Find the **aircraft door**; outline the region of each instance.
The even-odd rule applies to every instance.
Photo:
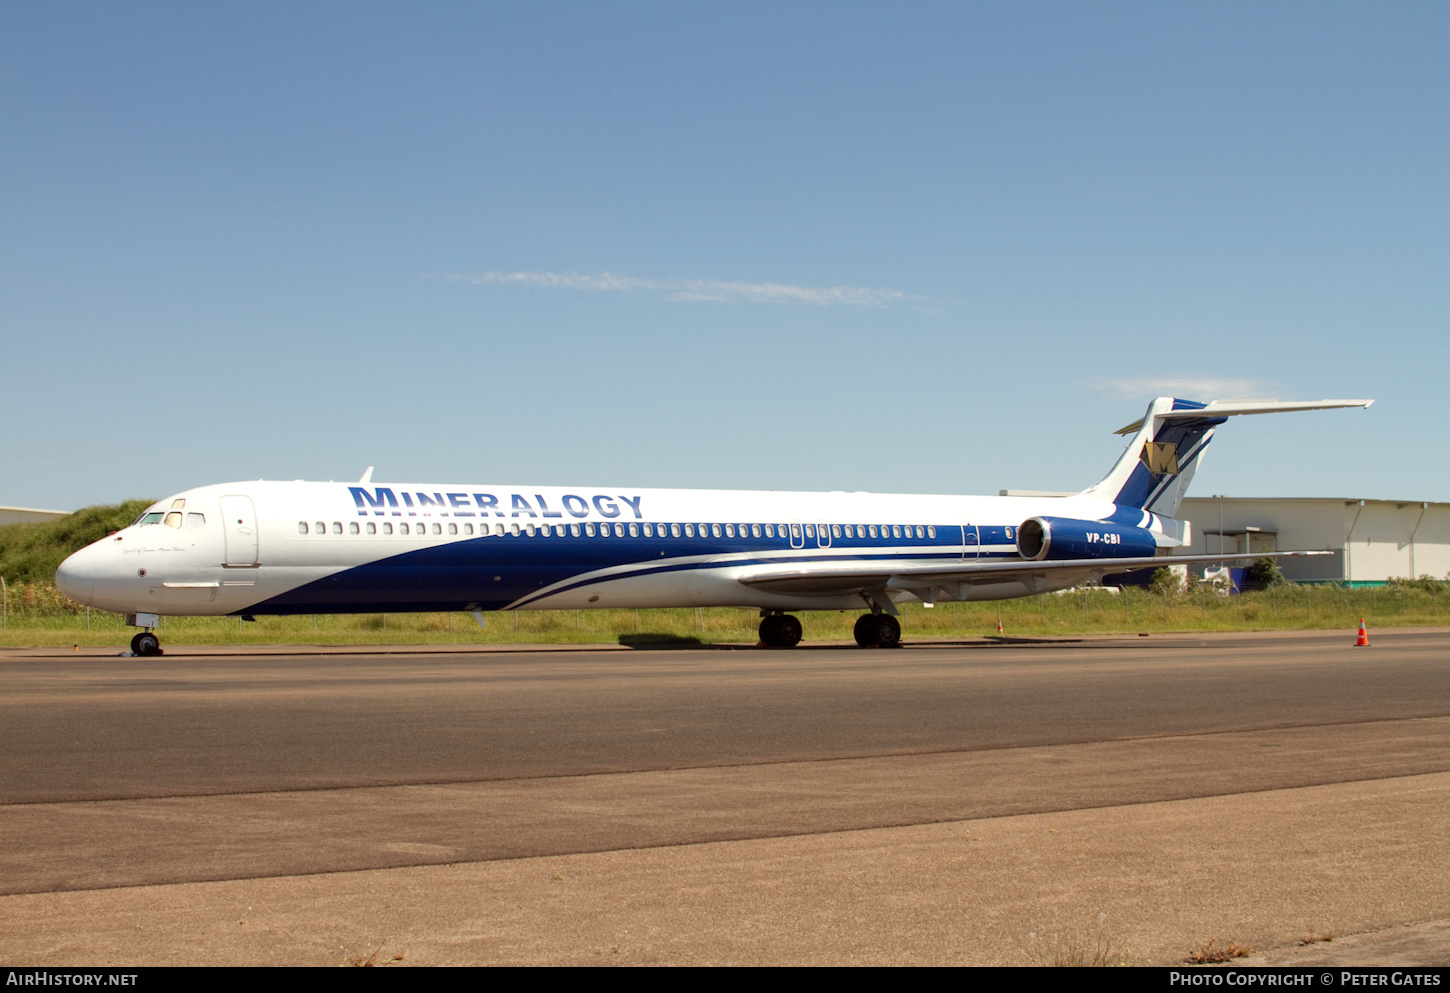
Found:
[[[962,518],[961,522],[963,551],[962,559],[976,559],[980,553],[980,536],[978,526],[974,523]]]
[[[226,567],[255,567],[258,563],[258,542],[256,513],[251,498],[243,495],[230,495],[219,498],[224,527],[226,550]]]

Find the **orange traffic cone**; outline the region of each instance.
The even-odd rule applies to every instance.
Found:
[[[1370,644],[1368,638],[1364,619],[1361,618],[1355,647],[1369,647]]]
[[[1001,620],[999,619],[997,627],[998,633],[1003,633],[1004,631],[1003,625]]]

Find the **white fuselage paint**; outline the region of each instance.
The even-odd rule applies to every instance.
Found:
[[[72,599],[111,611],[165,615],[368,611],[386,609],[547,609],[706,606],[735,606],[779,610],[863,608],[859,595],[778,594],[752,588],[739,582],[750,574],[796,564],[888,559],[906,566],[998,557],[1017,559],[1016,526],[1036,514],[1101,520],[1114,512],[1113,504],[1087,499],[648,489],[367,483],[370,497],[386,488],[398,505],[359,503],[350,484],[258,481],[199,487],[162,500],[147,511],[164,515],[182,500],[182,515],[203,515],[200,525],[134,524],[76,553],[61,567],[56,580]],[[440,598],[418,593],[416,568],[399,570],[395,582],[384,567],[367,577],[366,594],[320,603],[306,597],[291,605],[274,602],[318,582],[365,567],[405,562],[430,548],[464,555],[457,593]],[[1070,587],[1084,577],[1064,574],[1030,584],[1015,580],[973,586],[962,599],[999,599]],[[727,526],[770,526],[775,536],[736,540],[660,535],[660,526]],[[573,571],[556,563],[565,544],[624,557]],[[879,536],[890,527],[930,528],[935,537],[903,541]],[[636,525],[638,537],[598,536],[599,526]],[[845,526],[878,529],[878,536],[856,539],[830,533]],[[500,597],[494,562],[507,562],[510,593]],[[556,527],[592,525],[596,536],[557,536]],[[444,495],[444,504],[419,504],[416,494]],[[498,503],[481,509],[473,494],[493,495]],[[915,599],[909,592],[892,591],[896,603]],[[516,494],[529,508],[514,507]]]

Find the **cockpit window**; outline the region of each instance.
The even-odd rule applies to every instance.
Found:
[[[166,514],[163,523],[172,528],[178,529],[182,528],[183,516],[181,512],[174,511]]]
[[[186,502],[185,498],[178,498],[172,501],[171,508],[173,510],[184,510]]]
[[[158,511],[145,514],[135,523],[140,525],[159,524],[163,517],[163,512]]]

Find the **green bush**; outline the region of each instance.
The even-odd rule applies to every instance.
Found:
[[[1169,567],[1163,567],[1154,571],[1148,588],[1152,593],[1165,598],[1173,598],[1179,596],[1183,591],[1183,581],[1179,574]]]
[[[1245,571],[1245,580],[1250,583],[1257,584],[1262,587],[1281,585],[1286,582],[1285,578],[1275,559],[1269,558],[1263,558],[1254,561]]]
[[[38,523],[21,523],[0,527],[0,575],[8,582],[52,583],[57,565],[73,552],[128,525],[154,501],[137,499],[114,505],[88,507],[55,521]]]

